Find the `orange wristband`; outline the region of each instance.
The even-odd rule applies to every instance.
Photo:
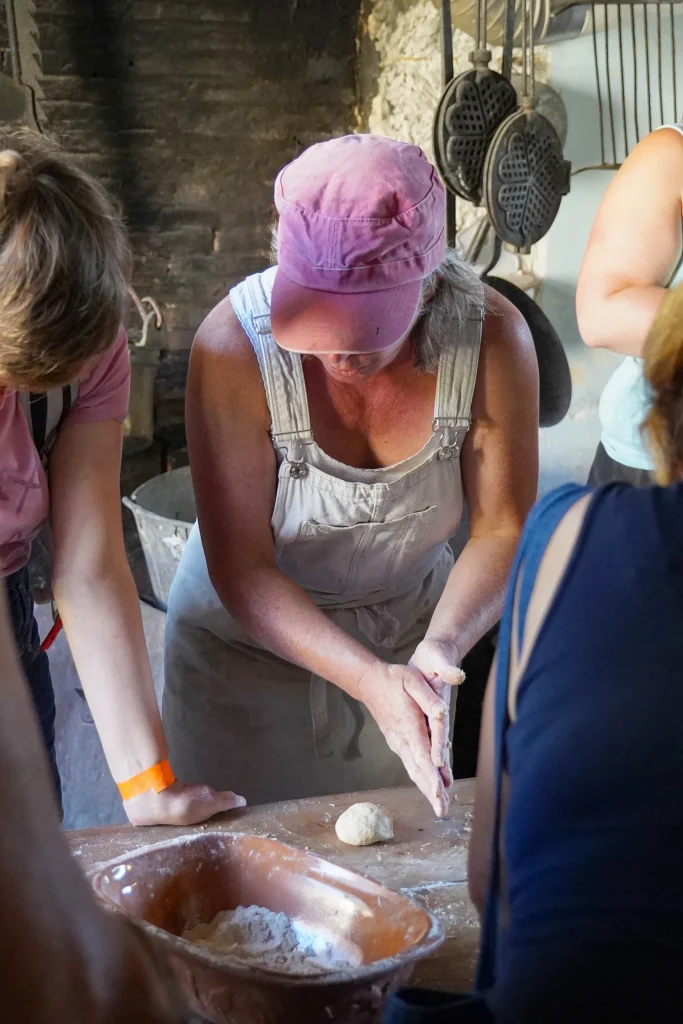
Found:
[[[168,761],[164,760],[123,782],[117,784],[122,798],[125,802],[152,789],[157,794],[172,785],[177,780]]]

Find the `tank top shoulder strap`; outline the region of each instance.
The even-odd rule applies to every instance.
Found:
[[[307,397],[300,356],[277,347],[271,331],[270,316],[270,301],[276,268],[273,267],[262,273],[250,276],[230,291],[229,295],[233,308],[255,351],[264,383],[271,419],[271,433],[275,447],[288,449],[290,461],[298,461],[296,449],[313,441],[310,425]]]
[[[666,124],[661,126],[655,130],[660,130],[664,128],[669,128],[674,130],[683,136],[683,122],[679,121]]]
[[[510,574],[499,632],[496,655],[497,660],[494,684],[494,773],[495,781],[494,818],[488,891],[482,923],[482,936],[477,973],[476,986],[479,991],[486,992],[492,987],[495,979],[498,939],[500,928],[500,891],[501,875],[500,852],[502,829],[502,795],[505,766],[504,751],[505,734],[508,724],[508,687],[515,605],[517,601],[517,644],[521,647],[527,611],[540,565],[548,543],[567,512],[582,497],[591,492],[589,488],[574,483],[564,485],[542,498],[533,508],[525,525]]]
[[[79,381],[39,393],[17,392],[23,410],[30,434],[42,462],[45,468],[60,429],[77,399],[79,391]]]
[[[454,450],[458,455],[471,423],[471,408],[477,374],[484,317],[483,287],[480,292],[479,302],[473,305],[459,332],[457,343],[447,346],[440,358],[438,372],[434,416],[434,430],[441,435],[442,450]]]

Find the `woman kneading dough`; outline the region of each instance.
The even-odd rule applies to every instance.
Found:
[[[444,242],[445,196],[435,169],[416,146],[358,134],[314,145],[280,173],[276,183],[278,265],[244,280],[210,313],[194,340],[188,385],[187,431],[199,517],[180,564],[169,602],[164,713],[172,765],[184,779],[231,786],[255,802],[416,783],[438,814],[446,813],[450,770],[449,691],[461,679],[460,660],[500,616],[506,576],[537,482],[537,367],[527,326],[508,302],[486,287]],[[465,500],[469,508],[470,538],[455,565],[448,541],[458,528]]]

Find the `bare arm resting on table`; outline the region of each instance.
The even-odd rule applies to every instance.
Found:
[[[400,756],[409,775],[431,802],[437,814],[446,812],[447,800],[438,765],[434,764],[425,715],[434,723],[445,714],[445,705],[417,672],[403,666],[387,665],[329,620],[296,583],[276,568],[271,519],[276,491],[277,465],[270,434],[270,416],[256,356],[227,298],[211,313],[198,332],[192,351],[187,393],[187,434],[200,527],[210,578],[223,604],[256,640],[275,654],[328,680],[367,705],[393,751]]]
[[[589,240],[580,273],[577,291],[577,313],[579,329],[584,342],[591,347],[602,347],[624,355],[641,356],[647,335],[681,257],[682,244],[683,137],[677,130],[663,129],[648,135],[635,147],[610,184],[602,200]]]
[[[116,421],[65,425],[54,450],[50,465],[51,517],[54,539],[53,589],[75,662],[115,781],[123,782],[167,757],[167,750],[153,685],[136,588],[127,562],[123,540],[119,487],[122,429]],[[124,803],[128,816],[134,824],[191,824],[244,803],[232,793],[217,794],[208,787],[176,784],[158,794],[150,791]]]
[[[0,834],[0,984],[4,1020],[33,1024],[180,1024],[144,940],[123,922],[99,909],[61,833],[54,802],[52,782],[25,683],[21,675],[7,613],[4,581],[0,581],[0,815],[3,825]]]
[[[579,499],[565,515],[548,544],[541,562],[528,607],[521,651],[517,651],[513,636],[508,689],[508,706],[511,720],[516,719],[516,696],[518,687],[551,602],[564,574],[572,553],[588,507],[590,495]],[[497,666],[494,659],[487,686],[483,711],[475,794],[475,811],[469,851],[468,878],[470,897],[480,914],[484,912],[491,862],[495,812],[495,737],[494,700]],[[507,782],[505,777],[503,788],[503,818],[505,809],[505,793]]]
[[[524,319],[507,300],[487,288],[488,309],[483,332],[480,360],[472,407],[472,426],[463,446],[461,461],[465,496],[469,511],[469,539],[453,568],[424,639],[411,661],[447,700],[453,678],[449,675],[474,645],[501,617],[507,578],[524,522],[536,496],[538,476],[538,372],[533,342]],[[441,744],[448,744],[448,732],[442,728],[436,738]],[[448,772],[447,785],[453,780]]]

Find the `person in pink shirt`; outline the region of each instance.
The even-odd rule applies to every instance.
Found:
[[[121,325],[127,306],[131,258],[125,231],[112,199],[96,181],[69,163],[55,145],[30,132],[0,132],[0,578],[5,578],[15,638],[60,794],[54,751],[54,698],[47,655],[41,652],[27,568],[34,540],[48,523],[52,533],[52,590],[112,774],[120,788],[129,819],[136,824],[197,822],[244,803],[242,798],[201,785],[187,786],[174,778],[155,696],[135,585],[126,558],[121,524],[119,481],[123,425],[129,398],[130,370],[126,335]]]

